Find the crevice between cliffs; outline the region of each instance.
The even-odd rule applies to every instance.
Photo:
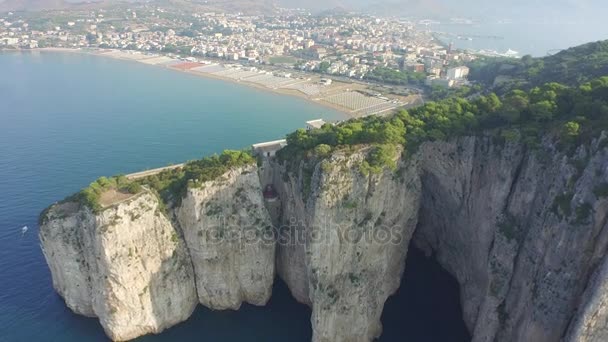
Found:
[[[383,333],[376,341],[381,342],[397,342],[405,339],[415,341],[441,341],[464,342],[470,341],[471,337],[463,320],[459,293],[460,289],[457,280],[441,267],[433,255],[427,256],[414,243],[410,243],[407,256],[405,269],[399,290],[386,301],[382,316]]]

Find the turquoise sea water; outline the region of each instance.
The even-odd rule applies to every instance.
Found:
[[[253,143],[280,138],[290,131],[303,126],[306,120],[321,117],[331,120],[344,118],[340,114],[297,98],[277,95],[221,81],[206,79],[157,67],[87,55],[43,52],[26,53],[0,53],[0,341],[107,341],[98,321],[72,314],[52,289],[50,274],[39,247],[37,220],[38,213],[47,206],[78,190],[100,176],[131,172],[201,157],[228,148],[243,148]],[[280,282],[268,307],[261,308],[245,305],[237,312],[213,312],[199,307],[190,320],[160,335],[142,338],[143,341],[306,341],[310,339],[309,310],[294,301]],[[22,237],[20,229],[28,225],[29,231]]]

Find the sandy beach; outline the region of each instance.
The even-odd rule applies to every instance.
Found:
[[[337,111],[343,113],[349,118],[356,117],[352,112],[346,108],[339,106],[314,98],[307,96],[299,91],[279,88],[269,88],[255,83],[237,80],[208,73],[203,73],[190,70],[183,70],[167,67],[169,69],[183,72],[201,77],[220,80],[250,87],[261,90],[283,95],[294,96]]]

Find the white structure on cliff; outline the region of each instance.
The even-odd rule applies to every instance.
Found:
[[[278,140],[253,144],[252,147],[252,151],[255,156],[274,157],[277,151],[286,146],[288,142],[284,139],[280,139],[282,140]]]
[[[311,120],[306,122],[306,128],[307,130],[318,129],[322,127],[326,122],[322,119],[317,119],[315,120]]]

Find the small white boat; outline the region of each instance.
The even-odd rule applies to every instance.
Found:
[[[22,237],[28,230],[28,226],[23,226],[21,230],[22,234]]]

